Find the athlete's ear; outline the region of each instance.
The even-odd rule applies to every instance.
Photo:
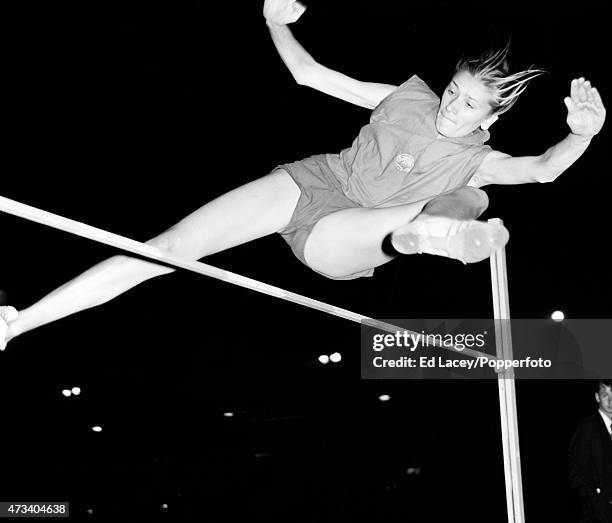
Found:
[[[482,130],[486,130],[498,120],[499,116],[495,114],[486,119],[482,122],[481,122],[480,126]]]

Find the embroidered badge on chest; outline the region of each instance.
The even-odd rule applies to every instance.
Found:
[[[410,154],[404,153],[406,154],[400,154],[396,156],[395,161],[396,166],[403,172],[408,173],[411,171],[414,166],[415,162],[415,158]]]

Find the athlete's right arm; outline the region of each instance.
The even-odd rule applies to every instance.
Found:
[[[351,103],[370,109],[375,108],[382,99],[397,88],[393,85],[360,81],[328,68],[318,63],[297,41],[293,36],[287,24],[295,22],[305,11],[305,7],[294,0],[264,0],[264,15],[274,43],[283,61],[288,68],[298,84],[307,86]]]

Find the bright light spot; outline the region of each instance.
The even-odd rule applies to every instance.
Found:
[[[329,356],[325,355],[320,355],[318,359],[319,362],[323,364],[327,364],[328,363],[330,359]]]
[[[337,352],[331,354],[330,357],[329,357],[331,361],[335,363],[341,361],[341,354]]]
[[[90,508],[91,509],[87,509],[87,513],[90,514],[94,513],[92,512],[94,511]]]
[[[102,427],[100,426],[94,426],[90,429],[95,432],[100,432],[102,431]]]
[[[70,390],[66,389],[65,388],[62,392],[63,396],[68,397],[70,397],[72,393]]]
[[[163,505],[162,503],[162,508],[165,509],[169,508],[168,507],[168,506],[165,502]]]
[[[77,395],[78,395],[82,392],[81,391],[80,387],[73,387],[72,390],[72,394]]]
[[[563,312],[561,311],[554,311],[551,316],[551,317],[554,321],[559,322],[563,321],[565,317]]]
[[[232,417],[235,415],[231,412],[224,412],[223,415],[225,417]]]
[[[390,395],[386,394],[382,394],[384,395],[380,395],[378,399],[383,402],[391,400],[390,399]]]

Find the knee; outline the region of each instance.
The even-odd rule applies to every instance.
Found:
[[[489,199],[486,193],[482,190],[478,188],[470,187],[461,188],[468,194],[468,197],[471,205],[476,213],[476,217],[480,216],[489,206]]]
[[[456,206],[457,218],[462,219],[476,219],[488,208],[489,202],[487,194],[481,189],[465,186],[467,187],[462,187],[451,193]]]
[[[463,220],[476,219],[487,209],[489,201],[485,192],[480,189],[472,187],[462,187],[451,192],[439,196],[430,201],[423,209],[423,214],[443,216]]]
[[[173,228],[171,228],[146,242],[146,244],[156,248],[163,252],[165,254],[172,256],[181,256],[181,247],[182,243],[179,236],[176,233]]]

